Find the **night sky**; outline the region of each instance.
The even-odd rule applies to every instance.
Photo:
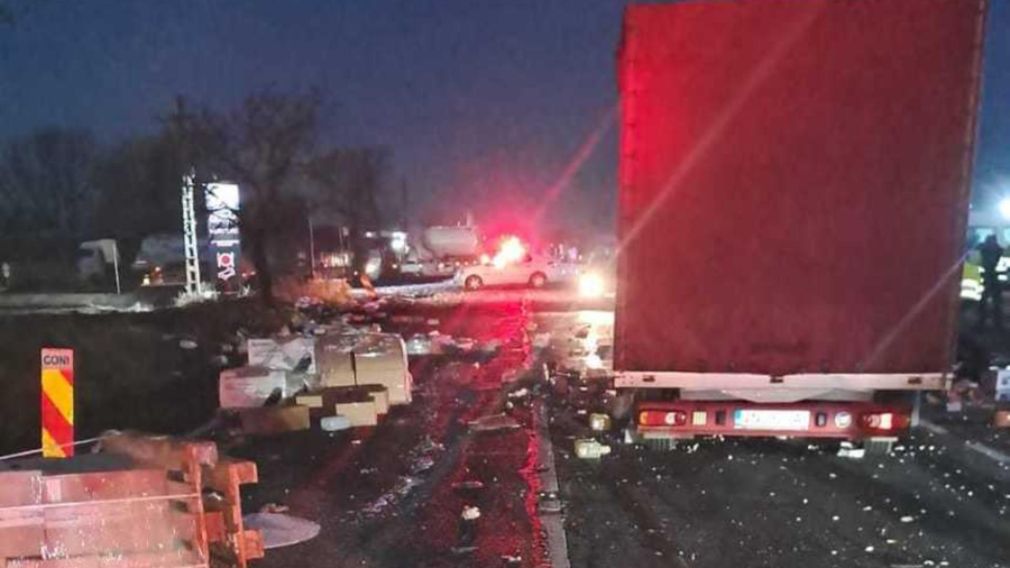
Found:
[[[0,139],[47,125],[89,128],[105,141],[156,130],[156,116],[166,111],[177,93],[222,109],[235,104],[250,92],[271,84],[281,89],[319,87],[328,101],[323,126],[324,142],[338,144],[384,144],[393,148],[396,180],[405,179],[416,211],[457,213],[462,207],[521,211],[537,204],[582,150],[586,161],[547,212],[549,218],[609,223],[616,184],[616,135],[606,118],[615,104],[614,61],[624,0],[245,0],[183,1],[123,0],[85,1],[4,0],[15,9],[16,24],[0,28]],[[994,0],[990,15],[977,185],[989,194],[997,193],[1002,175],[1010,186],[1010,1]],[[589,153],[584,143],[595,133],[601,142]]]

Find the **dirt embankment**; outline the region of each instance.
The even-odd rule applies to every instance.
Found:
[[[40,447],[40,349],[45,346],[75,348],[75,418],[78,440],[111,428],[132,428],[164,433],[181,433],[206,421],[217,407],[217,376],[222,364],[238,364],[243,356],[235,351],[236,331],[241,328],[254,333],[275,330],[285,318],[280,311],[266,310],[251,301],[238,301],[145,313],[89,315],[81,314],[0,316],[0,454]]]

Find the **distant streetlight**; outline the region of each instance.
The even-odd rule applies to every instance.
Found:
[[[998,209],[1001,215],[1006,219],[1010,220],[1010,197],[1006,197],[1001,200],[998,204]]]

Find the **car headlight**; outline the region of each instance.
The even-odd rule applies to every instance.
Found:
[[[602,296],[605,291],[605,285],[602,277],[595,273],[586,273],[579,276],[578,285],[578,292],[580,296],[588,298],[596,298]]]

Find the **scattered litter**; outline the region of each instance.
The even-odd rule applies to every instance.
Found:
[[[426,321],[427,325],[434,326],[435,326],[439,325],[440,321],[437,319],[431,318],[433,319],[429,319]]]
[[[414,335],[405,342],[406,351],[408,355],[425,355],[433,353],[434,341],[423,335]]]
[[[467,338],[457,338],[454,342],[455,347],[463,351],[469,351],[473,350],[476,345],[475,339]]]
[[[421,480],[411,476],[401,476],[392,490],[380,496],[374,501],[361,510],[368,515],[376,515],[380,513],[389,506],[406,497],[413,489],[421,484]]]
[[[411,473],[418,473],[426,471],[432,468],[434,464],[434,460],[429,456],[421,456],[412,464],[411,469]]]
[[[461,515],[461,519],[465,521],[473,521],[478,519],[481,515],[480,509],[476,506],[470,506],[468,505],[463,508]]]
[[[515,556],[511,555],[502,555],[501,559],[506,566],[516,565],[520,565],[522,562],[522,556],[516,555]]]
[[[402,476],[394,489],[395,494],[401,498],[406,496],[416,487],[422,484],[420,479],[410,476]]]
[[[863,459],[865,456],[865,448],[845,447],[844,446],[839,448],[837,455],[839,457],[851,459]]]
[[[497,340],[492,340],[487,342],[480,345],[479,350],[484,353],[491,354],[495,353],[499,350],[501,346],[501,342]]]
[[[476,490],[483,489],[484,485],[481,481],[477,480],[464,480],[452,484],[453,489]]]
[[[582,459],[598,459],[603,456],[610,454],[612,449],[609,445],[602,444],[594,439],[576,439],[574,443],[576,456]]]
[[[504,414],[495,414],[481,417],[470,422],[469,426],[472,431],[479,432],[490,432],[495,431],[516,429],[520,427],[519,423],[513,418]]]
[[[272,549],[289,546],[310,540],[319,535],[320,525],[312,521],[280,513],[261,512],[244,515],[243,520],[246,529],[260,530],[264,549]]]
[[[197,348],[198,344],[194,340],[190,339],[183,339],[179,341],[179,347],[186,350],[192,350]]]
[[[589,415],[589,425],[591,430],[596,431],[606,431],[611,429],[611,419],[609,415],[600,413],[594,413]]]
[[[260,508],[259,513],[285,513],[289,511],[289,507],[285,505],[281,505],[276,503],[271,502],[264,505]]]
[[[910,523],[914,521],[914,517],[912,516],[902,516],[899,520],[903,523]]]
[[[870,545],[865,548],[865,550],[866,552],[871,553],[875,550],[874,546]]]
[[[515,391],[508,393],[508,398],[512,399],[516,399],[525,397],[530,394],[527,388],[523,387]]]

